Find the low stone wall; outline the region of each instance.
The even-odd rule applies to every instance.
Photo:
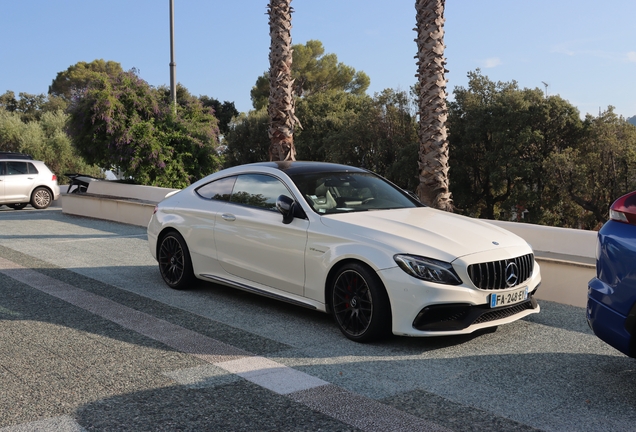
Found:
[[[159,202],[169,193],[179,189],[164,188],[126,184],[107,181],[95,181],[90,183],[86,193],[63,193],[61,199],[63,212],[75,215],[115,221],[140,226],[147,226],[154,210],[155,205]],[[67,191],[67,186],[62,186],[60,190]]]
[[[143,226],[147,226],[154,210],[156,203],[149,201],[83,193],[85,194],[63,194],[61,198],[63,212],[69,214],[80,216],[109,220],[134,225]]]
[[[508,230],[523,238],[533,247],[537,261],[541,267],[542,283],[537,294],[537,298],[580,307],[586,307],[587,301],[587,282],[596,276],[595,261],[597,238],[597,232],[591,231],[545,226],[503,221],[487,221]]]
[[[508,230],[516,234],[525,240],[536,250],[553,254],[568,256],[595,259],[597,233],[593,231],[554,227],[503,221],[489,221],[488,222]]]
[[[174,191],[178,191],[179,189],[155,187],[150,186],[136,185],[106,181],[97,181],[90,183],[88,190],[90,194],[114,197],[132,199],[142,200],[150,202],[157,203],[164,199],[167,194]]]
[[[595,276],[595,268],[596,232],[501,221],[488,221],[520,236],[533,247],[537,261],[541,265],[542,283],[537,294],[537,298],[580,307],[586,307],[587,299],[587,282]],[[114,221],[141,226],[147,226],[156,204],[169,193],[178,189],[159,188],[124,184],[105,181],[91,182],[87,193],[75,194],[63,194],[61,198],[64,213]]]

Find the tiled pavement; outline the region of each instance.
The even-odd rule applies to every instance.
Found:
[[[376,344],[357,345],[343,338],[327,316],[204,282],[186,293],[170,290],[163,285],[145,244],[145,234],[142,228],[68,216],[53,208],[46,211],[0,211],[0,431],[45,430],[411,430],[636,430],[636,363],[598,341],[586,328],[583,309],[545,302],[542,313],[499,329],[494,333],[458,338],[426,339],[393,338]]]

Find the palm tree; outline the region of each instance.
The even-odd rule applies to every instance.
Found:
[[[268,132],[270,139],[269,156],[271,160],[295,160],[296,153],[293,138],[294,128],[299,122],[295,115],[295,107],[293,93],[293,81],[291,73],[292,61],[291,22],[291,14],[293,10],[290,5],[291,0],[269,0],[268,9],[271,43],[269,57],[270,63],[269,79],[270,83],[270,89],[268,109],[269,119],[269,127]]]
[[[444,16],[445,0],[416,0],[416,23],[418,55],[417,53],[419,100],[419,173],[420,183],[417,189],[417,194],[424,203],[439,209],[449,211],[453,209],[448,177],[449,166],[448,161],[448,146],[447,131],[445,123],[447,118],[445,66],[446,62],[444,55]]]

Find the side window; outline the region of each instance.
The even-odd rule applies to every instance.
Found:
[[[196,189],[197,194],[202,197],[211,200],[231,201],[230,200],[233,187],[237,177],[227,177],[206,184]]]
[[[28,173],[31,174],[39,174],[38,170],[37,169],[32,163],[28,163]]]
[[[230,202],[276,211],[276,200],[281,195],[291,196],[291,194],[285,185],[279,179],[267,175],[255,174],[247,174],[238,176]]]
[[[26,162],[14,161],[8,161],[7,163],[6,161],[7,167],[7,174],[10,175],[19,175],[28,174],[28,167]]]
[[[0,162],[0,175],[6,175],[6,163],[4,162]]]

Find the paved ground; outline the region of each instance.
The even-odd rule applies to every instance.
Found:
[[[0,206],[0,432],[42,430],[71,431],[244,430],[405,431],[426,430],[479,431],[483,430],[636,431],[636,362],[597,340],[586,327],[584,309],[543,302],[542,313],[500,328],[496,332],[466,337],[423,339],[396,338],[373,344],[356,344],[345,339],[326,315],[207,283],[183,293],[165,287],[147,248],[144,228],[63,215],[60,209],[14,211]]]

